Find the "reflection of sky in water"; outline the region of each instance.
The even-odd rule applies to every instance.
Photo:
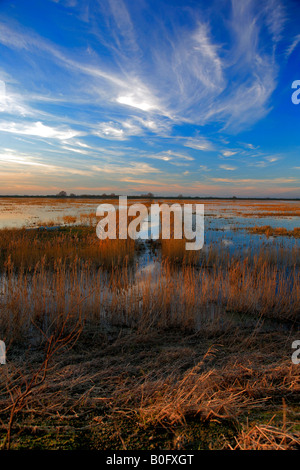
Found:
[[[289,237],[284,237],[280,236],[267,238],[265,235],[253,234],[247,233],[246,227],[263,226],[269,225],[275,228],[283,227],[289,230],[300,226],[300,222],[299,217],[288,218],[282,217],[274,218],[269,217],[249,218],[251,217],[244,218],[239,216],[231,219],[229,224],[227,219],[209,217],[205,219],[205,244],[207,245],[211,243],[217,244],[222,243],[227,246],[242,247],[247,247],[250,242],[255,246],[259,245],[263,242],[269,245],[273,245],[280,244],[284,241],[285,246],[300,245],[299,240]],[[233,243],[229,243],[231,240]]]

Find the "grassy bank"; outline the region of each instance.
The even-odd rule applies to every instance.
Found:
[[[269,330],[261,325],[253,334],[253,329],[232,328],[228,332],[214,325],[195,334],[183,334],[175,330],[152,330],[144,333],[131,329],[112,328],[95,331],[84,330],[71,349],[61,348],[48,364],[44,364],[42,345],[22,354],[12,349],[6,371],[1,367],[1,434],[2,444],[11,448],[54,449],[177,449],[284,448],[299,448],[299,379],[298,366],[290,362],[290,335]],[[13,414],[12,427],[8,426]]]

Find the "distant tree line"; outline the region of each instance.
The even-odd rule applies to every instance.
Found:
[[[277,201],[300,201],[300,198],[290,198],[262,197],[243,197],[233,196],[229,197],[205,196],[185,196],[181,194],[176,196],[156,195],[150,192],[147,193],[138,195],[127,195],[128,200],[129,199],[149,198],[154,199],[171,199],[178,200],[176,199],[199,200],[244,200],[249,201],[253,200],[264,201],[268,200]],[[100,194],[79,194],[71,193],[68,195],[66,191],[63,190],[56,194],[40,195],[1,195],[0,193],[0,198],[88,198],[92,199],[107,198],[116,198],[123,194],[118,194],[112,193],[108,194],[104,193]]]

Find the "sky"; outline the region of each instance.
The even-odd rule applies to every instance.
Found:
[[[300,106],[292,102],[293,82],[300,79],[300,0],[66,0],[65,0],[0,0],[0,194],[39,195],[56,194],[62,190],[80,195],[111,193],[133,195],[151,192],[157,195],[264,197],[300,197]]]

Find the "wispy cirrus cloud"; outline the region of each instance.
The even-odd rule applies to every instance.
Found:
[[[270,110],[270,98],[276,87],[276,81],[279,70],[279,60],[276,56],[276,44],[280,39],[285,19],[284,10],[281,2],[274,0],[265,3],[263,8],[258,12],[256,1],[241,2],[237,0],[232,0],[232,13],[228,23],[232,38],[230,52],[226,56],[226,75],[233,78],[224,95],[208,113],[207,118],[214,119],[226,120],[224,128],[238,130],[257,121],[266,115]],[[267,46],[261,39],[262,31],[268,31],[272,39]]]
[[[225,165],[225,164],[223,165],[219,165],[219,168],[222,169],[226,170],[227,171],[233,171],[237,169],[237,167],[235,166]]]
[[[16,174],[20,173],[20,174],[24,173],[24,168],[30,168],[30,179],[38,178],[52,175],[53,176],[62,174],[69,175],[92,176],[92,171],[85,165],[74,165],[71,167],[61,165],[57,162],[52,164],[47,161],[41,156],[29,154],[22,152],[17,152],[13,149],[5,149],[0,154],[1,170],[0,174],[3,176],[5,173],[13,171]]]
[[[225,150],[223,150],[222,153],[223,156],[226,157],[230,157],[237,154],[237,151]]]
[[[34,114],[30,107],[25,104],[23,99],[21,95],[17,93],[10,93],[7,91],[6,82],[0,79],[0,113],[5,113],[22,116],[33,116]]]
[[[113,103],[143,112],[163,115],[176,122],[187,121],[202,124],[215,120],[224,122],[225,127],[236,125],[243,126],[251,124],[266,114],[269,109],[268,100],[275,88],[278,66],[272,45],[268,49],[261,43],[260,34],[264,27],[268,28],[274,46],[280,39],[280,35],[285,19],[282,5],[278,0],[268,0],[262,11],[258,11],[255,0],[244,3],[233,0],[231,17],[224,22],[232,39],[226,44],[218,42],[213,36],[208,19],[203,20],[200,15],[195,14],[194,25],[187,30],[177,25],[172,38],[165,36],[165,30],[160,18],[153,16],[154,31],[147,31],[147,35],[153,35],[153,40],[148,40],[149,53],[147,62],[143,61],[143,47],[145,40],[137,23],[132,19],[128,2],[109,0],[105,8],[105,1],[101,8],[106,26],[112,26],[110,41],[103,39],[99,33],[97,37],[115,58],[115,67],[105,61],[94,51],[92,55],[87,51],[83,54],[80,63],[76,58],[76,50],[72,53],[15,24],[13,30],[9,24],[2,23],[0,42],[8,47],[50,56],[62,67],[87,76],[94,81],[91,88],[106,104]],[[94,29],[96,36],[99,29]],[[86,88],[85,93],[90,94]]]
[[[96,178],[105,188],[103,177],[112,184],[121,178],[135,179],[134,171],[140,181],[160,177],[160,181],[177,182],[182,177],[187,189],[196,191],[195,178],[201,178],[204,190],[234,181],[241,188],[243,182],[250,187],[249,175],[259,175],[252,187],[267,184],[268,169],[272,169],[274,179],[285,176],[293,184],[281,161],[285,159],[291,169],[296,163],[296,157],[278,153],[275,142],[264,148],[266,141],[259,127],[250,127],[266,117],[278,102],[272,98],[287,59],[299,46],[299,34],[289,33],[286,25],[292,21],[282,0],[267,0],[262,3],[257,0],[227,0],[220,9],[220,1],[212,0],[209,5],[203,0],[137,2],[126,0],[101,0],[94,1],[54,0],[43,5],[45,11],[51,6],[47,27],[43,27],[41,11],[31,16],[19,5],[14,16],[0,12],[0,50],[3,66],[0,72],[0,131],[5,146],[17,146],[20,155],[11,156],[11,164],[46,171],[53,176],[46,163],[61,157],[70,171],[65,173],[71,179],[73,169],[91,179],[91,187],[97,187]],[[41,159],[24,158],[24,148],[30,153],[47,156]],[[209,182],[207,172],[213,172],[224,179]],[[234,171],[237,179],[226,178],[228,171]],[[76,186],[87,187],[87,181]],[[282,119],[279,111],[274,116]]]
[[[104,163],[100,165],[93,165],[92,168],[93,171],[112,174],[116,174],[122,175],[126,174],[131,175],[141,175],[151,173],[160,173],[162,171],[146,163],[134,162],[130,162],[122,164],[114,163]]]
[[[297,34],[293,40],[293,41],[287,49],[286,53],[286,57],[289,57],[294,51],[300,42],[300,34]]]
[[[122,141],[127,140],[133,136],[142,136],[160,133],[162,136],[167,135],[170,126],[166,123],[159,119],[144,119],[138,116],[132,116],[125,119],[115,119],[115,121],[104,122],[100,122],[92,126],[90,132],[103,139]]]
[[[187,147],[197,150],[204,151],[210,151],[214,150],[214,145],[209,141],[205,138],[189,138],[184,142],[184,146]]]
[[[176,151],[171,150],[167,150],[157,153],[148,153],[142,154],[142,157],[148,159],[152,159],[161,161],[177,167],[185,167],[190,166],[191,163],[196,159],[192,156],[185,153],[183,153]]]
[[[81,132],[66,128],[58,128],[45,125],[39,121],[37,122],[25,123],[5,122],[1,121],[0,124],[0,131],[15,134],[19,134],[53,139],[66,140],[82,134]]]
[[[290,177],[268,178],[230,178],[212,177],[214,178],[210,178],[210,181],[234,184],[240,185],[238,184],[250,183],[255,185],[266,184],[270,185],[275,186],[278,184],[287,184],[299,182],[299,179],[294,177]]]

